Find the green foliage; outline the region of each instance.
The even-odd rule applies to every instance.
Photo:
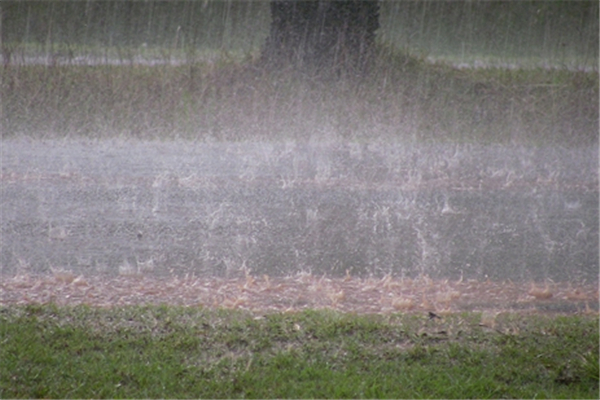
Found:
[[[559,317],[510,314],[499,316],[495,330],[478,326],[478,314],[455,314],[438,321],[415,315],[362,316],[325,311],[308,311],[296,314],[272,314],[260,316],[238,312],[161,306],[101,309],[88,307],[13,306],[0,309],[0,332],[3,342],[0,348],[0,397],[170,397],[252,398],[317,397],[353,398],[408,397],[483,398],[522,397],[582,398],[596,396],[598,391],[598,318],[577,316]]]
[[[168,54],[176,54],[184,49],[204,53],[208,50],[245,53],[260,49],[265,43],[270,29],[271,19],[269,1],[205,0],[147,2],[94,0],[82,2],[65,0],[43,1],[3,0],[2,5],[3,50],[14,50],[13,57],[18,57],[24,45],[35,47],[35,53],[48,57],[61,51],[67,58],[97,56],[104,59],[108,54],[93,48],[112,48],[130,55],[138,55],[158,49]],[[597,68],[598,52],[598,2],[593,0],[579,1],[489,1],[430,2],[410,1],[382,1],[377,40],[411,52],[458,63],[534,65],[573,66]]]
[[[93,46],[141,49],[161,47],[173,50],[188,47],[217,49],[223,51],[241,49],[247,51],[261,46],[268,31],[269,19],[267,2],[213,1],[156,1],[147,3],[134,1],[50,1],[9,1],[3,1],[3,42],[8,43],[30,43],[53,47],[60,44],[68,45],[78,55],[82,55],[81,46]]]
[[[483,1],[427,2],[412,1],[382,2],[380,40],[406,49],[415,54],[426,54],[433,59],[450,61],[457,64],[502,65],[512,65],[526,67],[550,65],[576,67],[587,66],[597,70],[598,50],[598,1],[537,1]]]

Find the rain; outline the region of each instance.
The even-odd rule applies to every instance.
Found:
[[[270,2],[210,1],[174,2],[4,2],[2,6],[2,104],[1,182],[0,303],[39,302],[118,304],[171,301],[177,303],[236,308],[282,310],[329,307],[346,311],[379,312],[420,309],[454,311],[490,308],[559,310],[573,312],[598,308],[598,3],[579,2],[574,6],[548,2],[381,2],[375,41],[378,51],[368,72],[328,72],[261,65],[261,54],[271,28]]]

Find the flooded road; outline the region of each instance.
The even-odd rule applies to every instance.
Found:
[[[514,146],[462,144],[306,142],[254,143],[220,143],[56,140],[50,141],[6,140],[2,141],[0,267],[3,274],[44,273],[59,269],[87,276],[143,275],[157,277],[193,275],[229,278],[253,274],[285,277],[304,272],[316,275],[418,277],[491,280],[597,282],[599,265],[598,206],[598,149],[532,148]]]

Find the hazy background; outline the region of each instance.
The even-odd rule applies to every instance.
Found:
[[[127,59],[135,55],[172,55],[189,60],[215,53],[238,56],[259,51],[269,31],[269,1],[209,0],[203,1],[3,1],[2,35],[3,47],[12,49],[16,61],[28,54],[52,56],[61,51],[63,57],[101,57],[109,54]],[[459,64],[569,67],[597,70],[598,50],[598,2],[592,1],[451,1],[385,1],[381,3],[379,41],[412,54]]]

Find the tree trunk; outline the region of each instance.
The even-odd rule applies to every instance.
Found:
[[[262,56],[267,65],[277,68],[291,66],[305,71],[318,72],[336,72],[365,73],[372,56],[375,36],[375,32],[379,27],[379,5],[378,1],[350,0],[322,0],[306,1],[272,0],[270,4],[272,20],[270,31]]]

